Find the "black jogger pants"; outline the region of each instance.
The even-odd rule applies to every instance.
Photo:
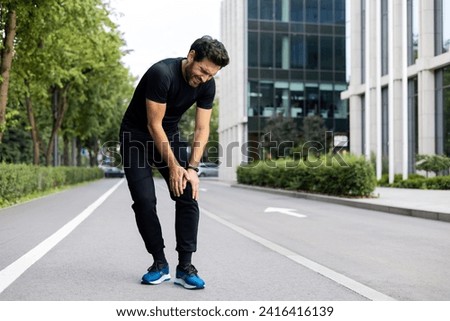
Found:
[[[152,174],[152,168],[156,168],[161,174],[169,187],[169,170],[149,135],[122,130],[120,134],[122,160],[133,203],[132,207],[134,211],[138,229],[144,241],[147,251],[151,254],[158,253],[165,247],[156,206],[157,202],[154,181]],[[199,209],[197,201],[192,198],[192,189],[189,182],[181,197],[175,197],[171,191],[170,196],[175,202],[175,216],[176,248],[177,252],[195,252],[197,248],[197,238],[199,218]],[[180,141],[179,133],[168,136],[170,144],[176,158],[181,166],[186,167],[188,163],[187,143]]]

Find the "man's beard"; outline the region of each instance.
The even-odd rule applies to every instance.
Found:
[[[187,66],[185,70],[185,81],[192,87],[198,87],[201,83],[201,79],[200,79],[192,74],[192,68],[193,67]]]

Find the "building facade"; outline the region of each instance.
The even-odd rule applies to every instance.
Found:
[[[347,0],[350,24],[349,29],[350,80],[348,89],[340,96],[349,101],[350,115],[350,149],[353,153],[366,155],[367,159],[375,156],[378,179],[384,173],[388,173],[391,182],[395,174],[402,173],[404,178],[415,171],[416,154],[444,154],[450,157],[450,19],[450,0]]]
[[[262,137],[267,134],[266,125],[268,120],[276,116],[293,118],[301,131],[304,118],[313,115],[322,117],[328,130],[348,137],[348,112],[347,101],[341,99],[341,93],[347,89],[346,68],[346,11],[345,0],[223,0],[222,5],[222,39],[230,54],[231,63],[221,73],[219,133],[222,158],[221,157],[220,178],[227,180],[236,180],[236,167],[260,153],[260,144]]]

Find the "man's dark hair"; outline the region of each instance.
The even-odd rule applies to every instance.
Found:
[[[209,36],[204,36],[194,41],[194,42],[191,46],[190,50],[194,50],[196,54],[194,60],[196,61],[200,61],[206,58],[215,64],[222,68],[229,64],[229,57],[227,51],[224,46],[221,42]]]

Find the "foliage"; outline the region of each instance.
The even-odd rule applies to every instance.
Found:
[[[446,190],[450,189],[450,176],[440,176],[429,178],[416,174],[410,174],[407,180],[402,180],[402,175],[398,174],[394,176],[394,181],[391,185],[389,182],[389,178],[386,173],[378,182],[379,186],[387,187],[402,188],[421,189],[440,190]]]
[[[0,163],[0,194],[0,207],[13,204],[22,198],[35,193],[91,180],[98,179],[103,177],[103,171],[99,168],[65,167],[43,167],[31,165],[19,164],[10,164]]]
[[[450,158],[446,156],[442,155],[417,155],[416,159],[417,161],[416,165],[416,169],[426,171],[428,177],[428,172],[433,172],[437,177],[441,173],[450,169]]]
[[[219,107],[216,99],[213,105],[210,124],[210,133],[207,146],[205,147],[204,161],[209,162],[214,162],[218,159],[219,155],[219,139],[218,135],[219,119]],[[196,109],[195,107],[191,107],[184,113],[179,123],[179,129],[182,137],[185,141],[189,142],[193,141],[195,125]]]
[[[242,166],[237,169],[238,183],[245,184],[263,186],[318,193],[341,196],[364,197],[370,196],[374,190],[376,185],[376,180],[374,170],[372,165],[362,157],[358,157],[351,155],[341,155],[337,156],[328,154],[317,158],[309,159],[308,161],[298,160],[294,160],[262,161]]]
[[[327,130],[324,119],[319,116],[314,115],[306,117],[303,122],[303,138],[304,142],[303,147],[303,154],[307,155],[314,151],[317,154],[323,154],[327,153],[328,148],[326,140],[326,134]]]
[[[290,155],[291,151],[299,142],[300,133],[297,129],[297,126],[293,118],[289,117],[285,117],[282,115],[278,115],[273,117],[268,120],[265,129],[265,134],[262,138],[263,142],[262,141],[263,145],[269,153],[270,157],[276,159],[280,157],[285,157]]]
[[[5,137],[29,137],[29,132],[37,134],[31,136],[34,149],[38,151],[37,156],[33,158],[29,148],[22,151],[20,156],[15,155],[16,151],[8,144],[2,144],[0,159],[11,161],[39,162],[42,158],[39,153],[43,154],[47,165],[51,163],[54,142],[58,142],[60,153],[74,149],[79,156],[81,148],[88,150],[91,155],[92,165],[96,162],[96,153],[102,144],[112,140],[116,141],[122,115],[132,94],[134,79],[120,60],[125,53],[122,49],[124,42],[116,26],[110,19],[111,9],[100,0],[38,0],[22,1],[6,1],[14,4],[17,12],[17,35],[15,41],[15,53],[11,72],[7,111],[19,111],[18,121],[23,127],[17,127],[8,119]],[[29,138],[21,144],[29,146]],[[70,159],[65,154],[63,159]]]
[[[3,137],[3,142],[0,146],[0,162],[15,163],[32,163],[32,143],[29,138],[30,138],[29,132],[25,129],[27,125],[26,119],[18,113],[12,113],[7,111],[7,117],[9,125],[9,129],[5,133]]]

